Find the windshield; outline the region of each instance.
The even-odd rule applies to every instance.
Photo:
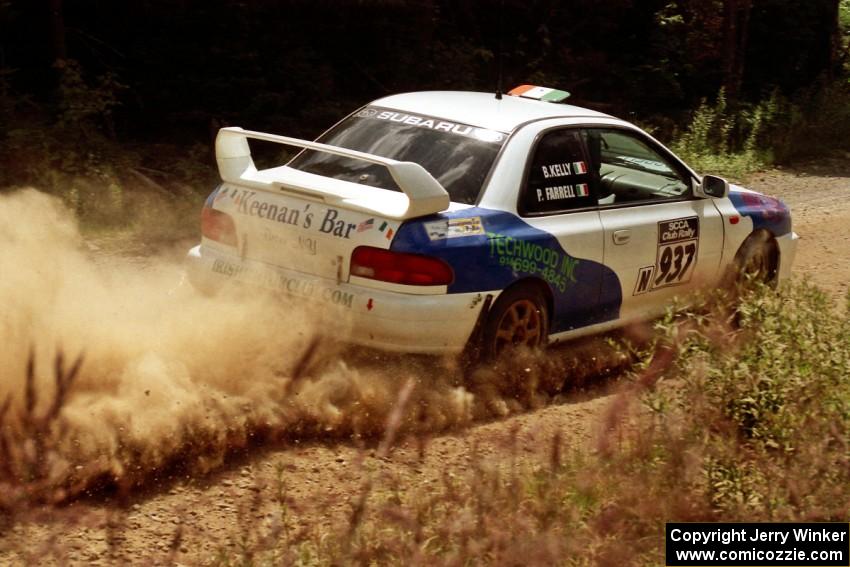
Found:
[[[506,137],[503,133],[427,116],[370,106],[363,109],[340,123],[317,140],[322,143],[342,147],[397,160],[415,162],[424,167],[448,192],[452,201],[467,204],[475,204],[484,181]],[[376,187],[400,191],[385,167],[358,160],[305,149],[290,163],[290,167],[312,173]]]

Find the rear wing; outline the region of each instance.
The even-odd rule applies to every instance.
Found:
[[[216,158],[221,178],[224,182],[264,188],[275,187],[282,191],[344,207],[374,213],[400,221],[443,211],[449,207],[450,199],[444,187],[427,171],[419,164],[394,160],[367,153],[310,141],[247,130],[237,127],[220,128],[216,141]],[[248,142],[249,138],[312,150],[364,161],[385,167],[404,194],[388,189],[375,188],[329,177],[303,172],[285,166],[259,171],[255,167]]]

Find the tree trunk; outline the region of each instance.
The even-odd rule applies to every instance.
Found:
[[[724,19],[723,23],[724,37],[723,70],[723,84],[728,100],[733,101],[737,98],[743,80],[748,34],[749,22],[752,4],[750,0],[724,0],[723,4],[724,10]]]
[[[51,35],[53,51],[53,61],[60,61],[67,58],[66,37],[63,13],[63,0],[49,0],[49,4],[51,25]]]
[[[840,13],[840,0],[828,0],[830,24],[830,34],[831,36],[829,57],[827,69],[828,78],[830,81],[834,79],[836,75],[840,73],[845,59],[847,55],[847,51],[842,44],[841,30],[839,21]]]

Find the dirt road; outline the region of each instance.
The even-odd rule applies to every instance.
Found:
[[[79,503],[67,510],[46,510],[44,519],[15,527],[4,536],[5,543],[38,556],[50,549],[73,564],[111,564],[118,561],[134,563],[167,556],[179,526],[181,538],[174,552],[174,560],[189,563],[213,561],[220,550],[237,550],[242,534],[272,521],[281,511],[279,504],[256,496],[265,486],[284,495],[287,513],[298,523],[320,530],[346,521],[367,477],[381,490],[397,486],[404,490],[422,490],[441,481],[443,475],[462,474],[472,458],[497,466],[509,459],[531,464],[547,461],[555,435],[560,433],[565,452],[592,444],[600,417],[610,405],[615,385],[599,384],[587,391],[564,395],[546,408],[434,437],[405,440],[388,458],[376,458],[374,448],[358,446],[355,442],[309,442],[293,439],[278,446],[260,448],[231,460],[229,467],[203,479],[168,479],[120,505],[103,497]],[[808,277],[837,298],[847,295],[850,278],[850,159],[754,174],[746,183],[752,188],[781,198],[793,209],[794,229],[802,236],[795,271],[798,277]],[[25,555],[18,555],[20,564],[29,563]]]
[[[752,176],[747,184],[753,189],[782,198],[791,209],[793,214],[794,231],[802,235],[794,271],[798,277],[807,277],[825,290],[838,297],[844,297],[848,292],[850,281],[850,159],[813,163],[801,168],[782,170],[774,170]]]

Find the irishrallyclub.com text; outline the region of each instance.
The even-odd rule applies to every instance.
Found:
[[[666,565],[671,566],[771,566],[775,565],[792,566],[850,566],[850,524],[838,523],[667,523],[666,528]]]

